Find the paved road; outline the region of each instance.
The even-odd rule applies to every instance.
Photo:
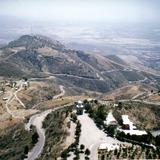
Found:
[[[75,75],[69,74],[51,74],[54,76],[63,76],[72,77],[80,79],[84,79],[95,80],[99,80],[100,78],[103,79],[102,77],[87,77]]]
[[[37,114],[31,117],[29,121],[26,126],[25,125],[26,130],[30,130],[31,125],[34,125],[36,128],[37,132],[39,136],[39,138],[38,142],[34,147],[28,154],[28,158],[25,159],[28,160],[33,160],[37,158],[40,154],[44,146],[45,142],[45,131],[42,127],[42,125],[43,121],[50,112],[52,112],[52,110],[49,110],[45,111],[39,114]]]
[[[37,143],[33,148],[28,154],[28,158],[24,159],[27,160],[35,160],[41,153],[45,144],[45,131],[42,127],[42,124],[44,120],[48,114],[55,111],[66,107],[71,105],[73,104],[69,104],[56,108],[47,110],[41,113],[36,114],[32,116],[29,120],[29,122],[25,125],[25,129],[29,131],[30,131],[30,129],[31,125],[35,126],[38,134],[39,136],[38,142]]]
[[[28,123],[25,125],[25,129],[29,131],[31,126],[32,125],[36,127],[37,132],[39,136],[39,138],[38,142],[28,154],[28,158],[24,159],[27,160],[35,160],[41,153],[45,144],[45,131],[42,127],[42,124],[47,115],[52,112],[66,107],[72,104],[68,104],[57,108],[47,110],[41,113],[34,115],[30,118]],[[65,94],[65,91],[63,86],[60,86],[61,93],[58,96],[57,94],[57,98]]]
[[[111,137],[108,137],[103,131],[98,129],[93,120],[85,113],[82,115],[78,116],[78,120],[79,120],[82,126],[81,129],[80,143],[78,144],[84,144],[86,148],[89,148],[91,152],[90,159],[93,160],[97,160],[98,158],[97,150],[100,144],[103,143],[121,143],[121,142]],[[81,154],[81,160],[84,160],[84,158]]]

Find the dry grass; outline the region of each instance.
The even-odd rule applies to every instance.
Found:
[[[45,107],[45,109],[48,108],[52,108],[65,105],[68,104],[76,102],[74,101],[82,100],[83,101],[85,99],[90,98],[87,96],[69,96],[67,97],[63,97],[58,99],[52,100],[47,101],[41,104],[40,107],[41,109]]]
[[[130,99],[137,95],[138,94],[143,92],[147,92],[149,93],[153,88],[150,87],[145,85],[137,84],[133,84],[120,88],[117,89],[108,93],[103,99],[106,100],[115,100],[126,99]]]
[[[114,115],[118,120],[121,116],[122,115],[128,115],[130,120],[139,128],[142,129],[154,130],[153,129],[159,128],[160,120],[160,108],[156,106],[153,106],[137,102],[123,102],[122,104],[122,108],[116,107],[113,113]]]
[[[59,55],[59,52],[57,50],[53,50],[53,49],[48,47],[44,47],[42,48],[38,48],[37,51],[43,55],[51,56],[55,56]]]
[[[10,128],[22,120],[19,119],[14,119],[10,120],[0,121],[0,132],[4,131],[6,128]]]
[[[156,94],[154,94],[150,96],[147,100],[153,102],[160,102],[160,95]]]

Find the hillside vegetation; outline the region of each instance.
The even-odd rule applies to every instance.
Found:
[[[34,129],[33,127],[31,132],[26,131],[24,128],[24,123],[19,123],[15,125],[11,128],[8,128],[3,131],[1,131],[0,136],[0,159],[3,160],[19,160],[24,159],[29,150],[32,148],[37,141],[38,136],[35,140],[36,134],[35,127]]]
[[[117,107],[115,109],[113,113],[116,118],[120,123],[121,121],[121,115],[129,115],[129,118],[138,128],[143,129],[149,130],[160,129],[160,108],[157,106],[153,105],[145,104],[142,102],[136,102],[133,101],[129,102],[120,102],[120,105]]]
[[[114,89],[125,85],[129,83],[129,81],[137,81],[145,79],[144,74],[135,70],[128,70],[129,66],[121,59],[119,57],[113,56],[106,57],[101,55],[95,54],[88,54],[82,51],[69,49],[65,48],[65,46],[58,41],[42,36],[38,35],[24,35],[18,39],[11,42],[7,45],[1,48],[0,61],[1,61],[0,70],[0,75],[7,77],[21,77],[25,76],[30,77],[48,76],[52,75],[64,81],[64,83],[68,83],[74,87],[82,88],[87,90],[101,92],[107,92]]]

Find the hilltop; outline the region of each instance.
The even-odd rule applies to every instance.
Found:
[[[53,40],[47,37],[39,35],[24,35],[18,39],[11,42],[5,46],[0,48],[0,72],[1,76],[8,77],[19,77],[26,76],[30,78],[33,77],[41,77],[52,76],[56,77],[58,82],[63,82],[63,84],[71,88],[78,88],[78,90],[84,89],[88,91],[105,92],[118,88],[130,83],[134,82],[141,81],[151,78],[153,79],[155,75],[153,75],[147,72],[143,72],[131,67],[128,63],[119,57],[115,55],[111,55],[106,57],[99,54],[88,54],[83,51],[71,49],[67,49],[64,44],[56,40]]]

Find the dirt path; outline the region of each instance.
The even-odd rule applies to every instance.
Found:
[[[18,90],[14,92],[14,89],[10,89],[12,90],[8,91],[9,97],[7,99],[5,106],[7,113],[8,113],[14,118],[23,118],[24,120],[24,117],[19,117],[15,116],[11,110],[9,109],[9,105],[12,106],[12,101],[16,98],[19,103],[25,108],[25,106],[22,101],[18,98],[17,93],[21,91],[22,89],[22,81],[18,81],[20,82],[16,85],[20,88]]]
[[[59,87],[61,92],[60,94],[54,96],[53,99],[57,99],[65,95],[65,91],[64,86],[60,85]]]

